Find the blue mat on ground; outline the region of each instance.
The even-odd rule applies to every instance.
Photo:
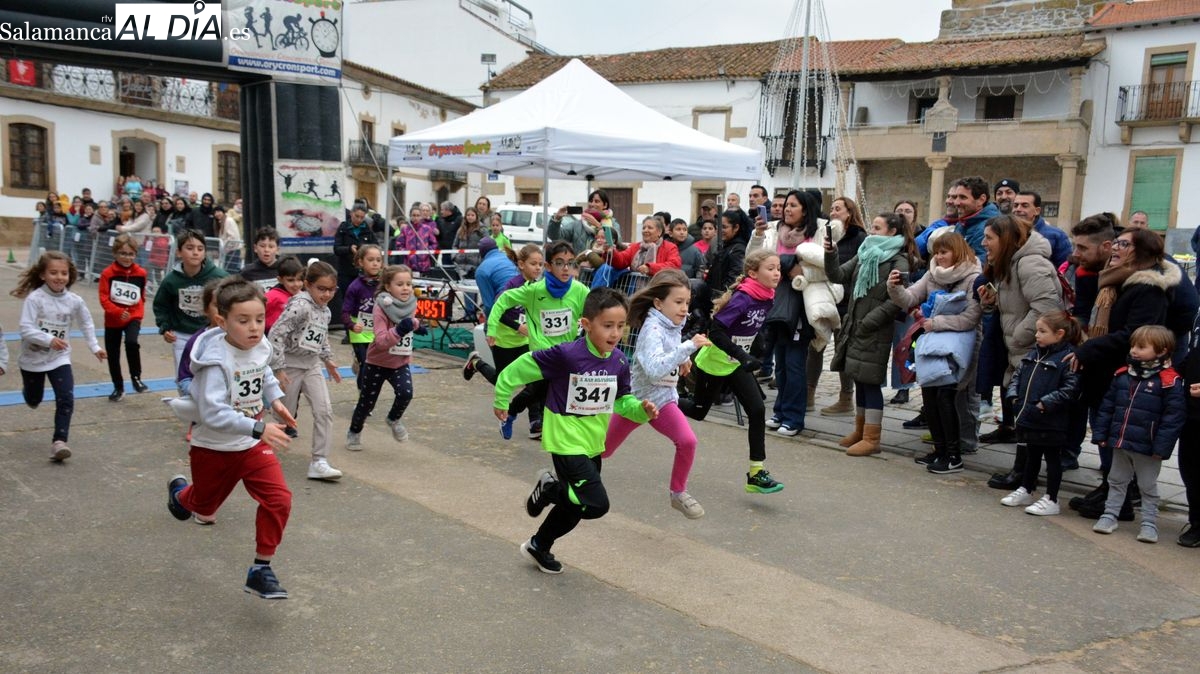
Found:
[[[9,342],[21,341],[19,332],[13,331],[7,331],[3,337],[4,341]],[[139,335],[157,335],[159,330],[155,327],[144,327],[139,330]],[[69,338],[83,338],[83,333],[79,330],[73,330],[69,332]],[[102,340],[105,332],[103,328],[98,327],[96,330],[97,339]]]
[[[112,392],[112,382],[99,382],[76,384],[75,391],[75,399],[106,397]],[[149,388],[148,393],[167,392],[171,395],[177,395],[175,382],[173,378],[144,379],[143,381]],[[24,401],[21,391],[0,391],[0,406],[24,405]],[[351,368],[347,366],[338,369],[340,375],[345,379],[352,379],[354,375]],[[47,384],[43,403],[54,401],[54,394],[52,388]],[[415,364],[410,366],[412,374],[423,374],[429,371],[425,368]],[[140,395],[127,388],[126,396],[133,396]]]

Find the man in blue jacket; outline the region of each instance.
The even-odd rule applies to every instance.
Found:
[[[1051,261],[1055,268],[1059,269],[1069,256],[1072,250],[1072,246],[1069,237],[1063,230],[1049,224],[1041,217],[1042,209],[1042,201],[1040,196],[1037,192],[1026,190],[1018,193],[1013,202],[1013,214],[1023,220],[1033,223],[1033,229],[1050,241],[1051,249]]]

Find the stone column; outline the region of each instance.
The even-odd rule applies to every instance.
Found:
[[[1068,70],[1070,78],[1070,99],[1068,117],[1075,118],[1080,116],[1082,101],[1082,87],[1083,77],[1085,70],[1081,67],[1075,67]]]
[[[925,157],[925,163],[932,169],[929,201],[925,209],[927,214],[926,223],[935,221],[934,215],[940,216],[944,214],[945,188],[945,171],[953,159],[947,154],[936,154]]]
[[[1062,168],[1059,202],[1059,214],[1055,224],[1061,229],[1067,230],[1076,223],[1078,215],[1075,211],[1075,195],[1080,159],[1080,155],[1072,154],[1062,154],[1055,157],[1056,161]]]

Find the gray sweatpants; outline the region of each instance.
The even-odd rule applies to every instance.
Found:
[[[1159,498],[1157,487],[1157,481],[1163,461],[1151,456],[1116,448],[1113,451],[1112,465],[1108,477],[1109,493],[1105,506],[1105,514],[1116,518],[1123,505],[1129,483],[1135,474],[1141,493],[1142,506],[1141,510],[1143,523],[1156,524]]]
[[[286,367],[281,370],[290,380],[290,384],[284,391],[284,405],[292,415],[296,416],[300,398],[302,394],[310,405],[313,415],[312,460],[327,459],[330,443],[330,435],[332,427],[332,407],[324,374],[324,366],[319,363],[307,369]]]

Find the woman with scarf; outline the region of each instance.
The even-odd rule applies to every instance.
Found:
[[[597,189],[589,195],[588,207],[576,218],[566,220],[568,206],[563,205],[551,218],[546,231],[548,241],[564,240],[572,244],[573,249],[581,253],[592,249],[596,239],[602,234],[606,243],[614,246],[619,244],[619,226],[612,213],[606,191]]]
[[[1183,279],[1179,266],[1165,262],[1163,241],[1156,233],[1140,229],[1123,231],[1113,243],[1110,263],[1099,273],[1099,289],[1088,326],[1088,339],[1076,348],[1076,361],[1080,370],[1081,401],[1094,413],[1098,410],[1117,369],[1126,365],[1132,332],[1143,325],[1166,325],[1171,295]],[[1097,490],[1083,498],[1086,506],[1079,509],[1081,515],[1095,519],[1101,515],[1108,488],[1107,478],[1112,462],[1111,448],[1100,447],[1101,469],[1105,479]],[[1133,515],[1131,503],[1136,490],[1131,487],[1120,515],[1121,520],[1132,519]]]
[[[1050,261],[1051,248],[1049,242],[1026,223],[1010,215],[1000,215],[986,221],[982,243],[987,253],[987,264],[984,275],[991,283],[979,287],[977,293],[985,313],[998,312],[1008,361],[1001,390],[1007,390],[1012,374],[1035,343],[1036,321],[1042,314],[1062,310],[1064,306],[1057,270]],[[997,474],[988,485],[997,488],[1002,484],[1019,486],[1026,461],[1026,446],[1018,442],[1012,468],[1007,475]]]
[[[644,218],[642,225],[643,241],[632,244],[623,250],[614,250],[612,256],[612,265],[614,269],[627,269],[651,277],[666,268],[681,269],[682,265],[677,245],[664,237],[665,229],[664,223],[656,215]]]
[[[894,323],[900,312],[888,297],[887,280],[893,270],[907,275],[918,256],[911,232],[903,217],[890,213],[876,216],[856,255],[841,265],[833,240],[825,239],[825,271],[830,281],[847,284],[850,289],[846,315],[838,336],[831,369],[848,375],[854,382],[856,417],[855,431],[841,441],[849,456],[866,456],[880,452],[883,406],[882,386],[885,381]]]
[[[833,200],[830,209],[830,220],[843,222],[844,232],[835,238],[839,265],[845,264],[857,253],[861,244],[867,237],[864,220],[859,208],[853,200],[847,197],[839,197]],[[853,380],[844,372],[839,375],[840,384],[838,401],[820,410],[823,416],[843,416],[854,412],[855,407],[851,399],[854,391]],[[808,384],[811,394],[808,399],[809,409],[813,409],[815,401],[815,393],[823,366],[824,347],[810,353],[807,366]],[[843,284],[841,300],[837,304],[838,315],[843,323],[848,310],[849,288]]]

